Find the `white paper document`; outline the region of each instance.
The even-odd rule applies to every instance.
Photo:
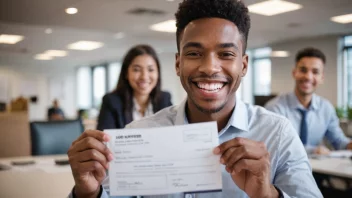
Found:
[[[330,157],[341,158],[347,158],[352,157],[352,151],[350,150],[339,150],[337,151],[331,151],[328,156]]]
[[[103,131],[111,136],[111,140],[107,144],[110,150],[113,152],[114,158],[110,163],[109,172],[110,196],[154,195],[163,194],[170,194],[182,192],[192,192],[217,191],[222,189],[221,166],[219,161],[220,155],[213,155],[213,150],[219,143],[216,121],[206,123],[143,129],[121,129],[105,130]]]

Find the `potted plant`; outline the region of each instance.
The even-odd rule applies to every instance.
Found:
[[[346,113],[345,108],[341,107],[336,107],[335,109],[338,117],[340,120],[345,118],[346,117]]]
[[[351,137],[352,137],[352,106],[350,106],[348,107],[346,112],[347,116],[346,116],[348,120],[347,131],[347,135]]]
[[[349,121],[352,121],[352,106],[349,106],[347,109],[347,117]]]

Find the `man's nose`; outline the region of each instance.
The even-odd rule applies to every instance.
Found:
[[[221,71],[221,64],[219,59],[216,54],[212,53],[211,53],[207,55],[203,58],[203,60],[201,66],[199,67],[199,71],[208,75],[208,76],[212,76],[212,75]]]

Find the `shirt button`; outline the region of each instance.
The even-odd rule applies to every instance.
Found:
[[[185,197],[186,198],[192,198],[194,197],[190,194],[186,194]]]

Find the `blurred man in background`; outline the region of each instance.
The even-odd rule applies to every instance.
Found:
[[[294,91],[277,97],[268,102],[265,107],[269,110],[284,116],[289,119],[299,134],[302,142],[305,147],[308,154],[326,154],[330,151],[325,147],[321,145],[324,136],[335,149],[352,149],[352,143],[350,139],[345,136],[339,125],[339,120],[336,114],[334,106],[326,99],[315,94],[317,87],[324,82],[324,69],[326,61],[326,58],[323,52],[318,49],[312,48],[306,48],[299,51],[296,56],[296,64],[292,71],[292,75],[295,81],[295,87]]]
[[[65,118],[64,113],[60,107],[59,108],[59,103],[57,99],[56,98],[53,102],[53,106],[52,107],[48,109],[48,120],[52,121],[55,120],[64,120]]]

